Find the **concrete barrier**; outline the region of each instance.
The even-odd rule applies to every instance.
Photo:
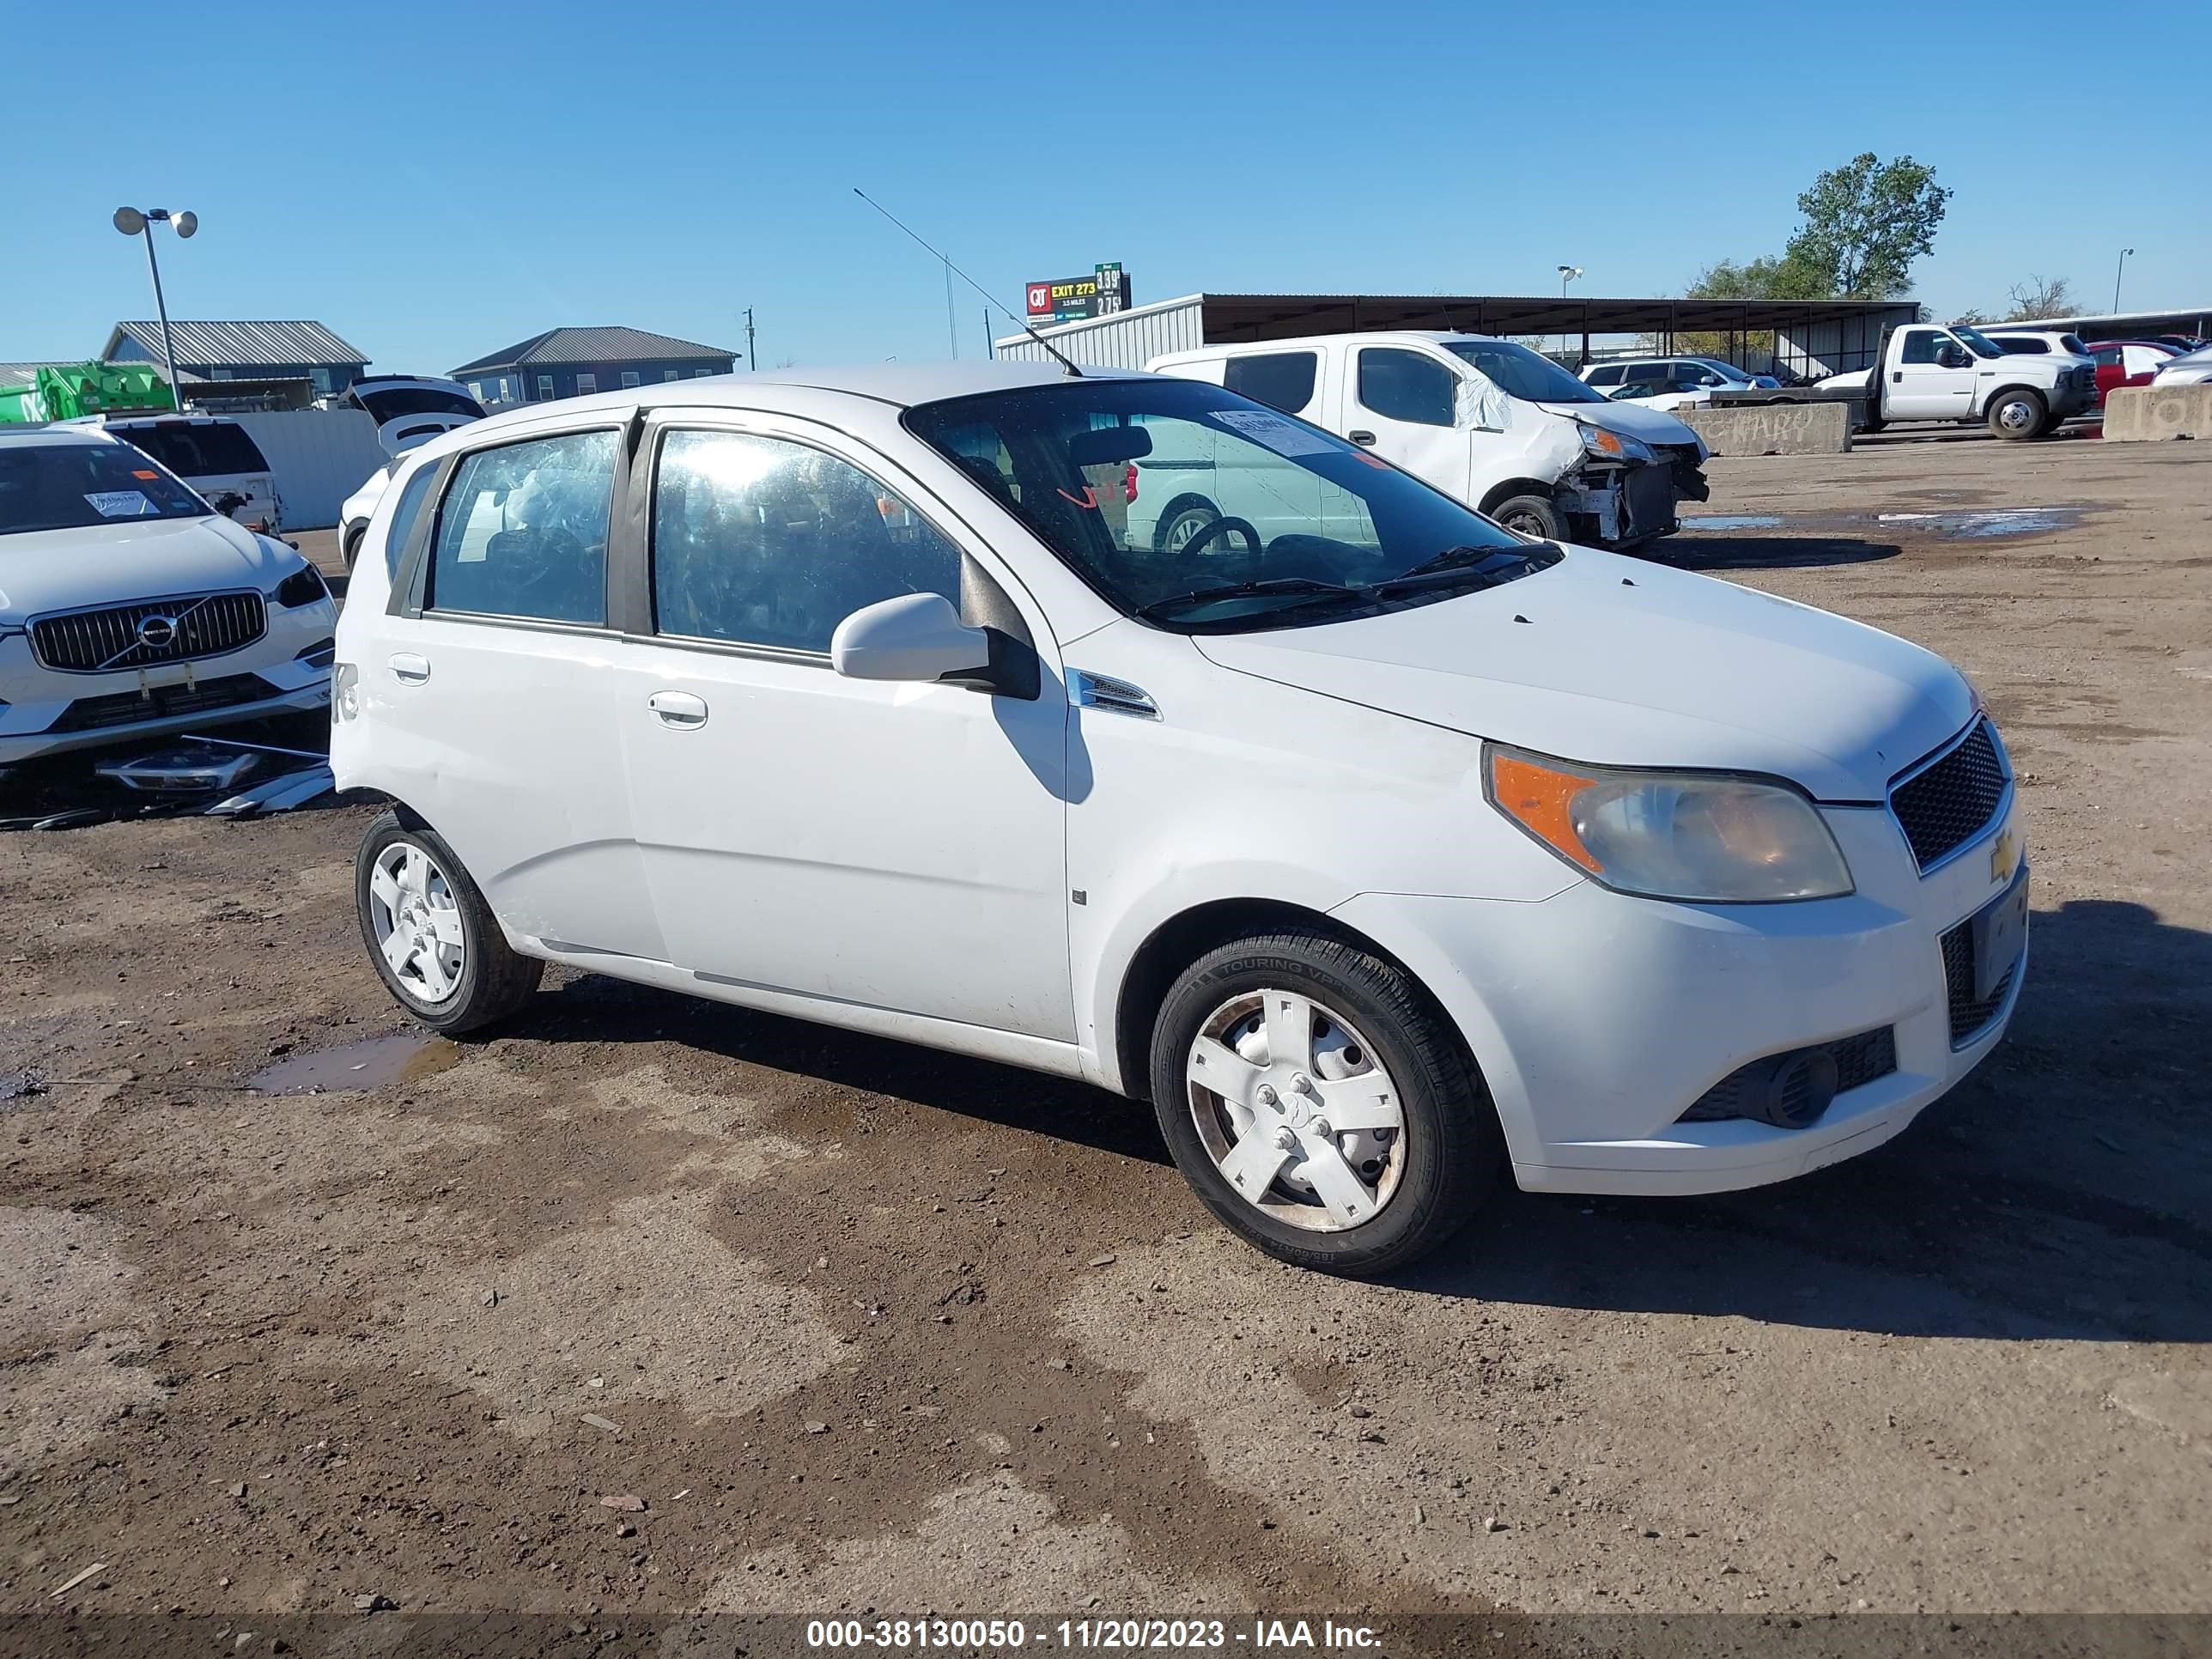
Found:
[[[1679,407],[1671,412],[1694,429],[1717,455],[1736,457],[1750,455],[1791,455],[1849,453],[1850,446],[1850,403],[1838,400],[1724,407]]]
[[[2212,439],[2212,382],[2166,386],[2116,387],[2108,393],[2104,410],[2104,441],[2109,442],[2149,441],[2182,438]]]

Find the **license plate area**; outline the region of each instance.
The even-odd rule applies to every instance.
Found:
[[[2029,913],[2028,870],[2024,864],[2005,892],[1974,915],[1971,922],[1974,969],[1974,998],[1980,1002],[1992,998],[2016,966],[2025,947]]]

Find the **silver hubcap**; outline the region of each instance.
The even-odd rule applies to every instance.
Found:
[[[1261,1212],[1294,1226],[1319,1232],[1344,1231],[1366,1224],[1390,1203],[1405,1164],[1405,1125],[1399,1093],[1364,1037],[1334,1010],[1298,992],[1270,988],[1224,1001],[1203,1024],[1187,1061],[1190,1109],[1200,1140],[1230,1187]]]
[[[428,853],[410,841],[392,842],[378,854],[371,872],[370,917],[377,944],[394,976],[410,996],[427,1005],[447,1000],[458,988],[465,962],[465,933],[454,895],[446,875]]]
[[[2033,409],[2024,402],[2014,401],[2003,404],[1999,412],[1999,423],[2008,429],[2015,431],[2024,429],[2032,423],[2033,417]]]
[[[1181,552],[1202,531],[1215,520],[1213,515],[1187,509],[1170,523],[1166,540],[1167,550],[1171,552]]]

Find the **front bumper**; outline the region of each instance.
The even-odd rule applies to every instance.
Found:
[[[2012,860],[1992,856],[2002,833],[2017,847],[2016,804],[2009,798],[2001,813],[1961,850],[1923,878],[1886,808],[1824,808],[1858,884],[1848,897],[1795,904],[1692,906],[1626,897],[1586,881],[1538,904],[1365,894],[1334,913],[1397,953],[1455,1018],[1490,1085],[1520,1186],[1535,1191],[1685,1194],[1734,1189],[1790,1178],[1881,1146],[1965,1077],[2002,1038],[2025,977],[2024,957],[1986,1024],[1954,1034],[1941,939],[2005,890]],[[1887,1029],[1894,1034],[1896,1070],[1838,1095],[1811,1127],[1791,1131],[1744,1119],[1682,1122],[1682,1113],[1736,1068],[1759,1057]]]
[[[55,672],[40,665],[23,634],[0,638],[0,765],[276,714],[328,708],[331,669],[326,648],[335,634],[337,606],[328,599],[289,610],[271,606],[263,636],[234,652],[146,669],[97,674]]]

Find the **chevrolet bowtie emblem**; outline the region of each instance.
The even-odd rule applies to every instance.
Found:
[[[2002,883],[2008,881],[2017,867],[2020,860],[2020,843],[2017,833],[2009,828],[2002,832],[1992,844],[1990,857],[1990,877],[1993,882]]]

